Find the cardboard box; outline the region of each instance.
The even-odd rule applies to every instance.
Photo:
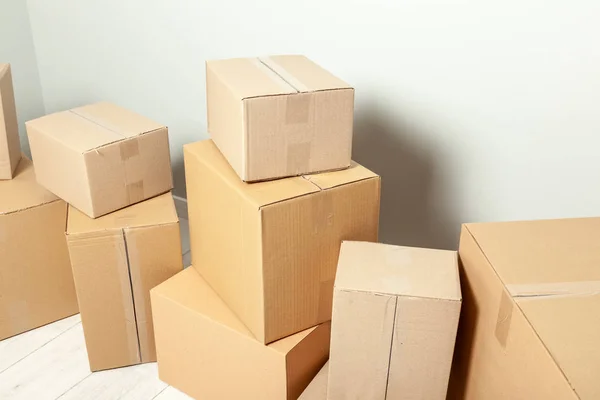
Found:
[[[600,339],[600,218],[468,224],[462,227],[459,251],[461,260],[464,301],[449,398],[454,399],[600,399]]]
[[[327,362],[307,387],[299,398],[298,400],[326,400],[327,398],[328,375],[329,367],[329,362]]]
[[[21,157],[20,141],[12,78],[11,69],[10,64],[4,64],[0,63],[0,180],[11,179]]]
[[[31,150],[37,171],[38,182],[52,192],[91,217],[97,217],[169,191],[172,187],[172,179],[167,128],[149,119],[109,103],[98,103],[48,115],[26,123]]]
[[[172,196],[168,193],[93,220],[70,206],[67,228],[67,239],[91,370],[94,371],[148,362],[156,360],[149,290],[183,269],[179,225]]]
[[[0,182],[0,340],[72,315],[78,313],[78,308],[65,238],[64,231],[67,215],[67,204],[37,184],[32,162],[23,156],[16,171],[14,179]]]
[[[331,303],[340,242],[345,239],[377,241],[380,195],[380,177],[358,164],[342,171],[250,184],[241,181],[211,141],[202,141],[184,146],[191,242],[192,264],[261,342],[268,343],[331,319]]]
[[[245,181],[257,181],[331,170],[347,168],[351,161],[354,97],[354,89],[344,82],[303,56],[296,55],[244,58],[210,61],[206,62],[206,72],[208,127],[209,134],[241,179]]]
[[[273,399],[297,399],[302,392],[326,361],[329,353],[330,323],[325,323],[288,337],[266,346],[255,340],[251,333],[193,268],[188,268],[151,291],[158,359],[159,376],[161,380],[195,398],[202,399],[237,399],[254,400]]]
[[[456,252],[395,246],[363,242],[342,242],[334,290],[330,365],[329,370],[328,399],[445,399],[446,395],[461,305],[461,295]]]

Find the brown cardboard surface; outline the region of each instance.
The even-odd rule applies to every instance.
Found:
[[[600,291],[598,266],[600,246],[596,239],[600,231],[600,218],[574,219],[477,224],[463,225],[459,253],[461,258],[465,297],[456,357],[452,373],[451,398],[491,398],[596,399],[600,394],[600,385],[594,375],[600,366],[600,347],[596,339],[600,336]]]
[[[334,289],[331,350],[329,366],[328,399],[358,398],[363,399],[445,399],[461,305],[461,296],[456,252],[449,251],[403,247],[367,242],[344,241],[341,247]]]
[[[195,398],[218,399],[296,399],[327,360],[329,343],[330,323],[325,323],[266,346],[256,341],[250,332],[197,272],[194,268],[188,268],[152,290],[151,294],[160,379]]]
[[[156,360],[150,302],[149,290],[182,270],[181,245],[178,221],[171,194],[165,194],[96,219],[92,219],[70,206],[67,227],[67,239],[90,365],[92,371],[142,363]]]
[[[269,343],[330,319],[333,284],[341,240],[348,239],[377,241],[379,212],[380,178],[356,163],[349,169],[329,174],[324,179],[332,184],[322,188],[313,182],[317,177],[293,177],[279,180],[249,184],[240,181],[212,141],[202,141],[184,146],[192,254],[195,267],[260,341]]]
[[[299,400],[326,400],[327,398],[328,373],[329,371],[329,362],[327,362],[307,387],[299,398]]]
[[[11,179],[21,157],[20,140],[19,136],[18,125],[13,86],[11,69],[10,64],[6,64],[0,63],[0,180]]]
[[[354,90],[344,82],[303,56],[297,55],[278,56],[208,61],[206,65],[208,124],[209,134],[240,178],[245,181],[259,181],[323,171],[347,168],[350,164],[352,141]]]
[[[0,340],[69,316],[78,313],[78,308],[64,233],[68,206],[35,183],[35,176],[31,162],[23,157],[13,179],[0,182]]]
[[[48,115],[26,123],[32,154],[38,170],[37,178],[39,183],[90,217],[98,217],[166,192],[172,188],[172,181],[167,128],[142,116],[109,103],[97,103],[90,105]]]

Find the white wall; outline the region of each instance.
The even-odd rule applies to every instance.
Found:
[[[460,222],[592,215],[600,213],[600,78],[600,2],[589,0],[574,2],[551,0],[462,1],[456,0],[308,0],[292,2],[277,0],[177,0],[104,0],[28,0],[46,108],[49,112],[100,99],[111,100],[170,125],[177,192],[183,194],[182,144],[205,138],[204,59],[283,53],[304,53],[357,87],[354,157],[383,176],[382,240],[393,243],[455,247]]]
[[[30,156],[29,148],[24,125],[25,121],[44,115],[44,107],[38,71],[26,2],[25,0],[0,0],[0,63],[6,62],[10,63],[16,102],[22,148],[26,154]]]

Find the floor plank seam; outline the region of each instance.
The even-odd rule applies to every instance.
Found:
[[[65,396],[66,394],[72,390],[81,383],[93,375],[91,371],[89,374],[79,381],[77,382],[60,395],[56,398],[56,400],[60,399],[60,398]]]
[[[13,363],[1,371],[0,370],[0,375],[1,375],[5,372],[11,368],[24,360],[37,352],[44,347],[58,338],[78,325],[81,324],[81,320],[75,324],[62,332],[61,333],[50,340],[46,342],[39,347],[29,353]]]
[[[155,399],[162,394],[165,390],[169,388],[169,385],[166,385],[164,388],[153,397],[152,398],[151,400],[154,400]]]

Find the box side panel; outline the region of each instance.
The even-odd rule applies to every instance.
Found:
[[[264,341],[264,317],[262,271],[260,260],[260,222],[258,210],[222,179],[219,175],[202,163],[192,154],[185,152],[185,163],[188,203],[188,213],[190,228],[190,242],[193,266],[219,294],[228,305],[260,341]]]
[[[327,400],[327,392],[329,369],[329,362],[327,362],[308,386],[299,398],[299,400]]]
[[[129,259],[129,267],[139,342],[141,361],[146,362],[156,361],[156,357],[149,290],[183,270],[179,224],[171,224],[125,230],[125,242]]]
[[[86,234],[67,236],[70,256],[90,365],[91,371],[113,368],[141,363],[128,265],[127,254],[123,232],[119,229]]]
[[[92,215],[92,206],[89,183],[83,155],[77,151],[72,149],[57,141],[53,137],[38,129],[32,124],[27,123],[26,127],[38,183],[59,197],[88,215]]]
[[[390,296],[364,292],[336,290],[334,296],[334,302],[331,337],[330,361],[328,392],[328,399],[333,400],[353,398],[357,399],[374,400],[385,399],[392,338],[396,305],[396,296]]]
[[[202,399],[284,399],[286,395],[284,356],[270,350],[255,340],[217,323],[152,290],[151,294],[159,375],[161,380],[195,398]]]
[[[570,386],[523,315],[518,309],[470,233],[463,227],[460,240],[459,255],[461,262],[461,282],[463,297],[462,309],[448,396],[449,399],[503,399],[512,398],[535,399],[577,399]]]
[[[460,312],[460,301],[442,300],[399,296],[397,300],[395,324],[394,329],[387,390],[387,398],[394,399],[398,398],[413,399],[445,399],[447,390]]]
[[[78,313],[78,308],[66,241],[64,235],[67,206],[61,199],[50,203],[19,212],[0,216],[0,340],[5,338],[69,316]]]
[[[86,153],[85,158],[89,176],[89,181],[94,212],[91,216],[97,217],[139,202],[166,192],[172,188],[172,178],[167,130],[165,128],[136,137],[127,139]]]
[[[246,151],[243,106],[243,102],[236,96],[231,91],[210,66],[209,62],[206,67],[207,109],[207,122],[209,135],[235,171],[242,180],[246,180]]]
[[[14,93],[10,65],[2,77],[0,77],[0,179],[11,179],[21,157],[20,141]]]
[[[263,253],[265,298],[266,337],[268,342],[272,341],[331,319],[331,306],[334,280],[341,243],[344,240],[377,241],[379,214],[379,179],[370,179],[304,196],[263,208]]]
[[[331,326],[331,322],[327,322],[320,325],[315,329],[290,351],[286,356],[287,386],[287,398],[290,400],[296,400],[303,392],[327,361],[329,357],[329,353]]]

